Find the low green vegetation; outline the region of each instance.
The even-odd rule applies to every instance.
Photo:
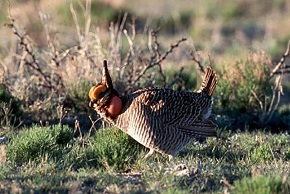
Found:
[[[6,85],[2,83],[0,83],[0,126],[2,126],[2,130],[0,130],[0,134],[8,131],[8,129],[5,129],[5,126],[14,125],[19,123],[19,119],[22,115],[23,113],[20,106],[21,104],[20,100],[19,100],[13,96],[12,95],[9,91]]]
[[[47,157],[52,160],[56,161],[63,156],[63,154],[67,152],[71,147],[67,145],[73,139],[73,132],[67,127],[53,126],[55,127],[40,127],[34,126],[27,130],[23,130],[13,137],[7,147],[6,153],[11,162],[21,165],[21,164],[26,163],[30,161],[41,162],[43,158]]]
[[[44,159],[50,162],[58,164],[58,168],[63,169],[69,168],[78,169],[88,167],[93,167],[99,169],[106,169],[107,167],[114,170],[125,170],[131,166],[139,157],[140,153],[142,150],[140,145],[139,145],[127,135],[116,129],[107,129],[99,130],[93,137],[73,138],[73,131],[67,126],[56,125],[51,127],[44,127],[34,126],[28,129],[20,131],[19,133],[12,137],[10,142],[7,146],[6,151],[6,155],[10,162],[16,165],[22,165],[31,162],[38,165],[42,163]]]
[[[285,193],[289,193],[290,189],[289,180],[287,182],[287,177],[285,176],[265,176],[257,175],[252,177],[246,178],[242,178],[244,179],[235,182],[235,186],[232,192],[232,193],[236,194],[249,193],[262,194]]]
[[[80,112],[88,112],[89,110],[88,103],[84,103],[84,101],[88,102],[89,101],[88,92],[92,85],[94,85],[94,83],[90,81],[83,79],[82,79],[77,82],[72,83],[68,84],[67,89],[67,94],[65,102],[71,108],[75,110],[73,111]]]
[[[86,192],[135,192],[146,193],[151,192],[172,193],[195,192],[206,192],[223,193],[225,189],[235,193],[247,192],[274,193],[289,193],[290,183],[289,171],[290,167],[289,149],[290,137],[285,134],[269,134],[262,132],[229,133],[221,131],[222,139],[209,138],[206,143],[201,145],[193,144],[184,149],[173,161],[168,161],[167,157],[157,153],[146,161],[142,160],[148,150],[141,146],[127,135],[116,128],[109,128],[101,129],[91,136],[87,134],[81,137],[73,137],[73,132],[66,126],[57,125],[50,127],[34,126],[11,136],[5,150],[6,156],[5,162],[0,165],[0,192],[62,192],[66,193],[79,191]],[[12,185],[10,180],[14,180]]]
[[[284,83],[280,82],[283,78],[279,80],[278,77],[271,77],[271,73],[273,69],[273,63],[271,57],[263,51],[256,51],[248,54],[247,58],[231,62],[228,64],[217,64],[219,75],[220,75],[218,84],[216,90],[215,97],[213,105],[216,112],[222,115],[227,115],[230,122],[226,121],[220,125],[239,129],[250,128],[250,129],[265,128],[274,132],[279,132],[282,128],[286,129],[290,128],[289,123],[284,122],[286,121],[290,110],[285,107],[279,110],[278,106],[280,105],[280,96],[284,94],[281,88]]]

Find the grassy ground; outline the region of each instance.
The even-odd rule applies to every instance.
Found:
[[[11,140],[2,151],[2,155],[6,152],[7,159],[1,156],[0,177],[0,193],[27,193],[59,192],[64,193],[89,192],[96,193],[100,192],[117,193],[181,193],[204,192],[223,193],[227,190],[231,193],[288,193],[290,189],[290,179],[289,175],[290,161],[289,136],[285,134],[268,134],[261,132],[230,133],[226,131],[221,131],[221,139],[210,138],[204,145],[190,145],[173,160],[169,162],[167,157],[157,154],[145,161],[143,160],[146,150],[117,129],[103,129],[93,136],[87,136],[76,138],[70,137],[71,132],[67,131],[65,126],[62,130],[58,125],[51,128],[36,127],[22,131],[19,135],[11,134]]]

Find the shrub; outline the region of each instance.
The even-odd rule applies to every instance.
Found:
[[[71,47],[71,43],[67,45],[63,44],[56,35],[58,30],[54,30],[45,14],[40,14],[40,18],[47,37],[47,47],[36,47],[32,42],[27,32],[20,27],[11,15],[10,17],[11,23],[6,25],[13,31],[19,42],[16,61],[8,65],[12,67],[16,64],[23,64],[20,71],[14,73],[11,77],[15,79],[9,83],[14,92],[24,103],[23,107],[33,115],[42,116],[42,120],[53,119],[56,117],[53,111],[58,104],[65,104],[77,111],[87,111],[87,103],[81,103],[87,99],[87,95],[89,80],[94,81],[98,80],[102,63],[104,59],[108,59],[113,81],[115,83],[122,83],[120,94],[138,89],[143,85],[148,86],[154,81],[154,75],[159,74],[162,76],[162,86],[167,86],[167,80],[164,76],[164,71],[161,65],[165,60],[186,38],[182,38],[172,45],[165,52],[157,38],[157,33],[152,30],[144,33],[137,31],[134,20],[131,25],[130,29],[125,29],[128,15],[124,13],[124,18],[115,23],[111,23],[105,37],[99,37],[100,33],[91,33],[90,27],[93,20],[91,8],[106,8],[108,6],[86,0],[86,6],[83,5],[70,7],[72,18],[76,26],[79,41],[75,46]],[[103,9],[101,15],[107,18],[107,11]],[[109,17],[113,17],[110,10],[108,12]],[[157,67],[158,71],[150,71]],[[39,120],[39,118],[31,118],[35,120]],[[84,13],[82,17],[80,13]],[[65,34],[70,33],[66,31]]]
[[[247,6],[243,5],[243,4],[230,1],[224,5],[220,11],[220,14],[223,19],[227,21],[230,21],[239,19],[246,15],[247,11]]]
[[[72,83],[67,86],[67,95],[65,100],[64,101],[64,107],[68,107],[76,109],[75,110],[75,111],[88,112],[89,110],[88,103],[83,103],[85,102],[89,102],[88,93],[89,90],[93,83],[87,80],[83,79],[82,79],[77,82]]]
[[[63,153],[62,157],[57,160],[62,162],[60,168],[70,168],[77,169],[90,167],[102,170],[124,170],[129,168],[134,165],[139,158],[142,152],[142,147],[134,140],[126,134],[118,129],[114,128],[108,128],[106,129],[99,129],[96,133],[94,137],[89,137],[87,136],[82,139],[76,139],[72,144],[67,152]]]
[[[228,64],[223,66],[220,72],[220,76],[215,95],[214,110],[222,114],[228,115],[234,120],[233,125],[238,128],[242,128],[246,126],[264,128],[271,117],[268,113],[273,110],[268,110],[271,100],[273,92],[272,91],[273,84],[269,78],[270,76],[272,64],[271,58],[261,51],[250,53],[249,57],[245,60],[236,61],[233,65]]]
[[[266,176],[258,175],[256,176],[244,178],[234,183],[235,187],[235,188],[230,192],[235,194],[244,193],[267,194],[278,193],[289,193],[290,191],[290,185],[289,180],[287,181],[286,177],[276,176]]]
[[[285,154],[285,158],[286,160],[290,160],[290,149],[289,147]]]
[[[11,125],[12,124],[16,124],[17,119],[18,119],[21,117],[22,113],[22,111],[20,107],[21,105],[20,101],[18,100],[14,97],[11,94],[7,89],[7,88],[4,84],[0,84],[0,117],[1,125],[2,127]]]
[[[251,90],[255,91],[259,97],[268,93],[271,85],[269,81],[268,76],[266,76],[270,74],[271,60],[264,52],[260,51],[251,54],[245,61],[236,61],[233,66],[230,65],[224,66],[220,76],[219,83],[217,86],[217,91],[218,97],[217,101],[218,107],[227,108],[227,109],[236,110],[248,109],[250,111],[257,109],[258,105],[254,97],[251,93]]]
[[[290,106],[289,104],[287,105],[281,105],[278,109],[278,113],[280,117],[278,118],[280,118],[283,125],[290,130]]]
[[[11,162],[15,162],[21,164],[30,161],[34,161],[39,162],[42,158],[47,156],[51,159],[57,159],[62,156],[63,152],[68,148],[65,145],[71,141],[73,137],[73,132],[66,126],[62,127],[58,125],[51,127],[42,127],[34,126],[28,129],[19,132],[19,134],[13,137],[7,146],[7,156]]]
[[[271,154],[270,150],[265,142],[264,144],[262,144],[253,150],[253,152],[251,156],[251,160],[255,163],[255,162],[268,161],[272,161],[273,158]]]
[[[69,168],[73,167],[75,169],[89,167],[104,169],[112,168],[118,170],[129,168],[132,165],[140,158],[140,154],[142,151],[142,147],[134,140],[126,134],[115,128],[103,129],[99,130],[94,137],[91,138],[87,136],[82,139],[73,139],[73,131],[67,126],[62,127],[59,125],[51,127],[43,127],[33,126],[32,128],[21,131],[19,134],[13,137],[7,146],[7,157],[12,163],[22,164],[30,161],[32,162],[39,163],[47,159],[52,162],[57,163],[59,168]]]
[[[129,136],[120,130],[116,128],[111,128],[107,129],[100,129],[96,134],[94,138],[90,143],[90,144],[87,148],[84,153],[85,154],[86,162],[91,166],[102,168],[108,168],[108,167],[119,170],[123,169],[124,170],[131,167],[129,166],[135,163],[139,159],[142,152],[143,147],[134,140]]]

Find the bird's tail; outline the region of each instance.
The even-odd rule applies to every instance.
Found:
[[[179,129],[184,133],[190,136],[208,137],[217,137],[217,133],[216,131],[217,125],[212,122],[213,121],[201,119],[196,119],[194,123],[189,126],[180,126]]]
[[[212,70],[212,68],[208,66],[206,70],[206,74],[204,79],[200,88],[197,92],[199,93],[201,92],[205,92],[208,96],[212,96],[213,93],[216,87],[217,81],[217,77],[216,73]]]

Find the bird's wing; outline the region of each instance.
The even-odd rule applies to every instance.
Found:
[[[134,95],[134,103],[142,104],[143,107],[145,107],[149,114],[154,117],[155,116],[159,118],[163,122],[170,124],[175,125],[186,122],[193,122],[201,113],[201,107],[199,104],[191,94],[190,92],[178,92],[173,90],[159,89],[146,89],[133,94]]]
[[[201,112],[201,106],[198,101],[195,100],[194,96],[191,96],[189,92],[183,93],[171,90],[157,89],[148,89],[146,90],[141,90],[139,94],[134,97],[134,103],[141,103],[143,107],[143,111],[146,111],[146,116],[147,114],[149,120],[156,119],[165,126],[168,126],[176,128],[190,136],[216,136],[216,125],[210,121],[200,118]]]

